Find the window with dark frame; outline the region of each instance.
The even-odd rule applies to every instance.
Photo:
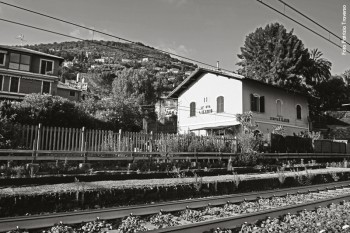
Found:
[[[28,55],[21,54],[15,53],[11,53],[10,55],[10,59],[9,68],[12,69],[25,71],[29,71],[30,69],[30,56]]]
[[[223,96],[219,96],[218,98],[217,96],[217,113],[220,113],[224,112],[224,98]]]
[[[53,72],[53,61],[45,60],[41,60],[40,73],[42,74],[46,74],[50,72]]]
[[[70,96],[73,97],[75,96],[75,91],[70,91]]]
[[[265,98],[264,96],[260,96],[252,94],[250,94],[251,110],[251,111],[256,112],[264,113],[265,111]]]
[[[300,119],[302,118],[301,113],[301,106],[299,105],[296,106],[297,119],[301,120]]]
[[[19,87],[19,78],[17,77],[11,77],[10,80],[10,92],[16,92],[17,94]]]
[[[191,102],[190,105],[190,117],[196,116],[196,103],[195,102]]]
[[[0,52],[0,65],[3,66],[5,65],[5,62],[6,54],[2,52]]]
[[[43,81],[42,88],[42,94],[50,94],[50,82],[47,82]]]
[[[2,91],[3,87],[3,82],[4,76],[2,75],[0,75],[0,91]]]

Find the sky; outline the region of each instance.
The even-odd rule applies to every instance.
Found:
[[[278,22],[286,27],[288,31],[294,29],[294,34],[303,41],[305,47],[311,50],[317,48],[323,53],[323,57],[332,62],[332,75],[338,75],[350,68],[350,53],[343,55],[341,49],[275,12],[255,0],[0,0],[2,1],[43,13],[124,38],[206,63],[213,65],[219,60],[221,68],[235,71],[239,68],[236,64],[239,60],[237,56],[248,34],[253,32],[259,27],[264,27],[268,24]],[[340,37],[342,36],[343,7],[345,4],[346,9],[347,41],[350,43],[350,0],[286,0],[284,1],[302,12]],[[80,28],[0,4],[0,18],[15,21],[85,39],[106,40],[119,40]],[[0,21],[0,44],[9,45],[14,45],[22,43],[16,37],[22,33],[25,40],[24,44],[52,43],[73,40],[68,38]],[[266,3],[280,10],[326,37],[340,45],[340,41],[329,34],[325,31],[286,7],[277,0],[262,0]],[[350,51],[350,44],[346,48]]]

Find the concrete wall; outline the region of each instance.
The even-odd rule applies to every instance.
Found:
[[[178,129],[179,133],[185,133],[191,130],[195,130],[195,133],[203,135],[207,132],[204,130],[197,130],[207,127],[228,126],[237,124],[237,122],[234,114],[242,113],[242,81],[209,73],[202,76],[181,94],[178,99]],[[224,96],[224,113],[216,113],[217,108],[216,99],[220,96]],[[190,102],[196,102],[196,116],[190,117]],[[200,114],[198,111],[204,106],[211,106],[207,109],[212,109],[211,113]]]
[[[298,134],[302,131],[308,130],[308,120],[309,112],[308,103],[306,97],[301,95],[285,91],[283,89],[274,87],[254,81],[248,80],[243,80],[243,111],[246,112],[251,110],[250,101],[250,94],[257,94],[261,96],[265,96],[265,113],[254,112],[254,118],[255,122],[259,125],[260,130],[265,133],[271,133],[274,127],[281,125],[285,128],[287,135],[291,135],[294,133]],[[282,101],[282,112],[281,117],[277,117],[277,111],[276,102],[278,99]],[[299,104],[301,107],[301,120],[297,119],[296,106]],[[282,118],[286,121],[279,121],[275,118]],[[287,119],[290,122],[286,122]]]

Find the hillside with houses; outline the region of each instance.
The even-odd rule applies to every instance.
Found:
[[[117,73],[127,69],[132,69],[138,71],[146,72],[158,78],[164,80],[162,93],[170,91],[194,71],[197,66],[191,63],[174,58],[167,54],[158,51],[152,47],[146,46],[141,43],[125,43],[109,41],[99,41],[92,43],[89,41],[71,41],[69,42],[46,44],[27,45],[26,48],[62,57],[65,59],[63,63],[60,73],[63,83],[67,80],[75,80],[79,72],[83,74],[91,92],[102,99],[108,91],[108,87],[103,86],[104,79],[113,79]]]

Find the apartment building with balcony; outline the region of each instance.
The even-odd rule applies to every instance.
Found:
[[[71,100],[79,101],[81,96],[81,91],[67,86],[61,85],[58,75],[58,70],[64,60],[62,57],[60,57],[20,47],[16,47],[0,45],[0,100],[21,100],[28,94],[34,93],[56,95],[60,95]]]

